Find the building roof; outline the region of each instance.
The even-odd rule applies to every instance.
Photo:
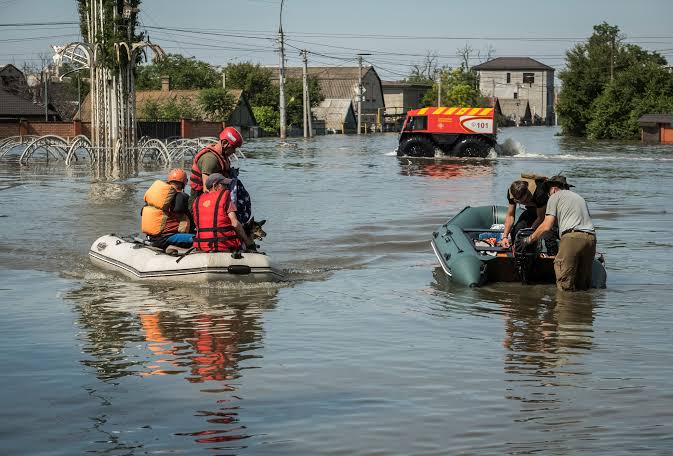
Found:
[[[351,99],[337,99],[329,98],[323,100],[319,106],[312,108],[312,113],[316,119],[325,120],[325,128],[340,131],[344,128],[345,123],[347,127],[354,123],[355,117]]]
[[[673,114],[647,114],[640,117],[638,121],[639,126],[649,126],[657,124],[673,124]]]
[[[360,67],[308,67],[307,70],[308,75],[315,78],[319,81],[321,92],[324,98],[351,99],[356,95],[354,90],[360,77]],[[301,79],[303,76],[303,67],[286,67],[286,78]],[[365,66],[361,69],[363,78],[371,71],[380,82],[380,78],[372,66]],[[277,81],[277,75],[275,75],[275,80]]]
[[[191,102],[197,103],[200,92],[200,90],[158,90],[136,91],[136,112],[139,112],[143,104],[149,101],[155,101],[161,103],[171,100],[186,98]],[[83,102],[82,100],[81,117],[82,121],[90,121],[91,115],[91,102],[88,94],[86,98]],[[243,96],[243,91],[239,89],[229,89],[228,93],[234,97],[234,109],[241,103]],[[77,119],[79,116],[75,116]]]
[[[539,70],[554,71],[554,68],[551,67],[529,57],[498,57],[473,67],[471,68],[476,71],[493,70]]]
[[[0,87],[0,118],[18,118],[32,116],[44,116],[45,112],[44,105],[34,103],[30,100],[19,95],[10,92]],[[50,108],[47,113],[51,116],[56,114],[54,110]]]

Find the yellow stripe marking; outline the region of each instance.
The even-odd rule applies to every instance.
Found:
[[[447,108],[441,107],[437,109],[432,113],[435,114],[440,114]]]
[[[428,109],[429,108],[423,108],[418,111],[418,115],[422,115],[426,113]]]
[[[445,114],[447,115],[451,115],[455,113],[455,111],[459,108],[451,107],[453,108],[448,108],[448,109]]]
[[[462,108],[455,114],[460,115],[462,115],[466,113],[469,109],[470,108]]]
[[[493,110],[493,108],[484,108],[480,114],[482,116],[490,114]]]
[[[471,110],[468,115],[475,115],[480,111],[483,109],[481,108],[475,108]]]

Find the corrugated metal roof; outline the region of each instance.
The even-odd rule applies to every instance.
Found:
[[[326,98],[343,99],[347,98],[352,99],[355,95],[355,89],[358,83],[360,74],[360,67],[308,67],[307,72],[309,76],[316,78],[319,82],[322,95]],[[286,78],[301,79],[303,76],[303,67],[287,67],[285,74]],[[380,80],[378,75],[372,66],[364,66],[362,69],[362,77],[365,78],[369,72],[373,72],[376,78]],[[274,79],[277,84],[277,73],[274,73]]]
[[[347,128],[354,126],[355,117],[351,99],[335,99],[332,98],[323,100],[319,106],[312,108],[312,112],[316,119],[325,121],[325,128],[340,131],[343,129],[345,124]]]
[[[551,67],[529,57],[498,57],[471,68],[476,71],[489,70],[541,70],[554,71],[554,68]]]

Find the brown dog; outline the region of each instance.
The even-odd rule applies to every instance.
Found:
[[[258,222],[252,217],[249,221],[244,224],[243,227],[246,233],[253,241],[262,240],[267,234],[261,226],[265,224],[266,220],[262,220]],[[245,250],[256,250],[257,245],[255,245],[253,249],[249,248]]]

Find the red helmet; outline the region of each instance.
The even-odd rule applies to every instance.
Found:
[[[167,177],[167,182],[170,182],[169,183],[174,181],[183,183],[183,186],[187,184],[188,180],[187,176],[184,170],[179,168],[175,168],[175,169],[170,170]]]
[[[219,135],[220,140],[229,142],[228,143],[232,146],[236,148],[241,146],[243,143],[243,139],[240,133],[233,127],[226,127]]]

